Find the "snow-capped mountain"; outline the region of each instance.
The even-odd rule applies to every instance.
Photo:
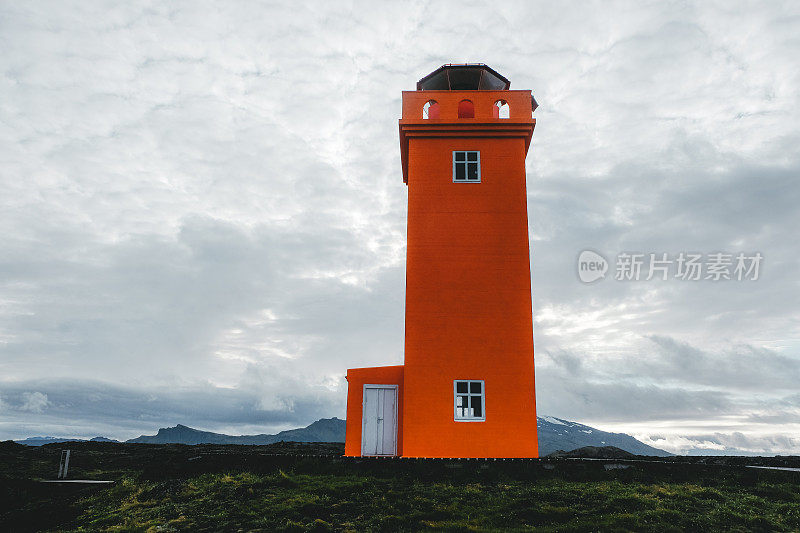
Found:
[[[578,423],[550,416],[540,416],[537,421],[539,446],[539,455],[543,456],[558,450],[568,451],[583,447],[590,446],[596,447],[613,446],[637,455],[668,456],[673,454],[647,445],[624,433],[612,433],[603,431]]]

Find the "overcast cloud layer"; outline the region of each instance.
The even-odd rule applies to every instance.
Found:
[[[510,79],[514,89],[532,89],[540,105],[532,148],[527,160],[539,412],[634,435],[651,444],[676,452],[735,451],[778,453],[800,452],[800,184],[800,73],[800,10],[795,3],[587,3],[566,7],[556,3],[387,2],[185,3],[0,2],[0,439],[46,434],[129,438],[177,423],[228,433],[263,433],[305,425],[320,417],[345,416],[346,368],[402,363],[406,192],[401,176],[397,128],[401,92],[444,62],[485,62]],[[597,250],[613,262],[618,253],[760,252],[764,258],[758,281],[615,281],[612,274],[589,286],[578,281],[575,259],[583,249]]]

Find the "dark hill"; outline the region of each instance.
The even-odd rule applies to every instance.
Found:
[[[594,447],[596,446],[587,446],[567,452],[562,450],[558,450],[547,455],[547,457],[560,458],[586,458],[609,459],[630,459],[638,456],[616,447],[612,446]]]
[[[0,441],[0,452],[16,451],[22,448],[23,445],[11,440],[7,440],[5,441]]]

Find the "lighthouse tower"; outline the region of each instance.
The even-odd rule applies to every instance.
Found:
[[[408,224],[404,366],[348,369],[346,456],[397,455],[412,457],[538,457],[535,398],[533,340],[525,161],[535,124],[530,114],[537,107],[530,91],[510,91],[508,80],[483,64],[444,65],[418,82],[416,91],[403,92],[400,140],[403,180],[408,186]]]

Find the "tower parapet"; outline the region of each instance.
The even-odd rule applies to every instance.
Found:
[[[408,183],[408,139],[417,136],[457,135],[472,136],[521,136],[526,139],[526,152],[536,123],[531,114],[538,106],[530,90],[509,90],[510,82],[485,64],[465,64],[461,65],[447,64],[418,81],[416,91],[403,91],[402,96],[402,116],[400,120],[400,138],[403,181]]]

